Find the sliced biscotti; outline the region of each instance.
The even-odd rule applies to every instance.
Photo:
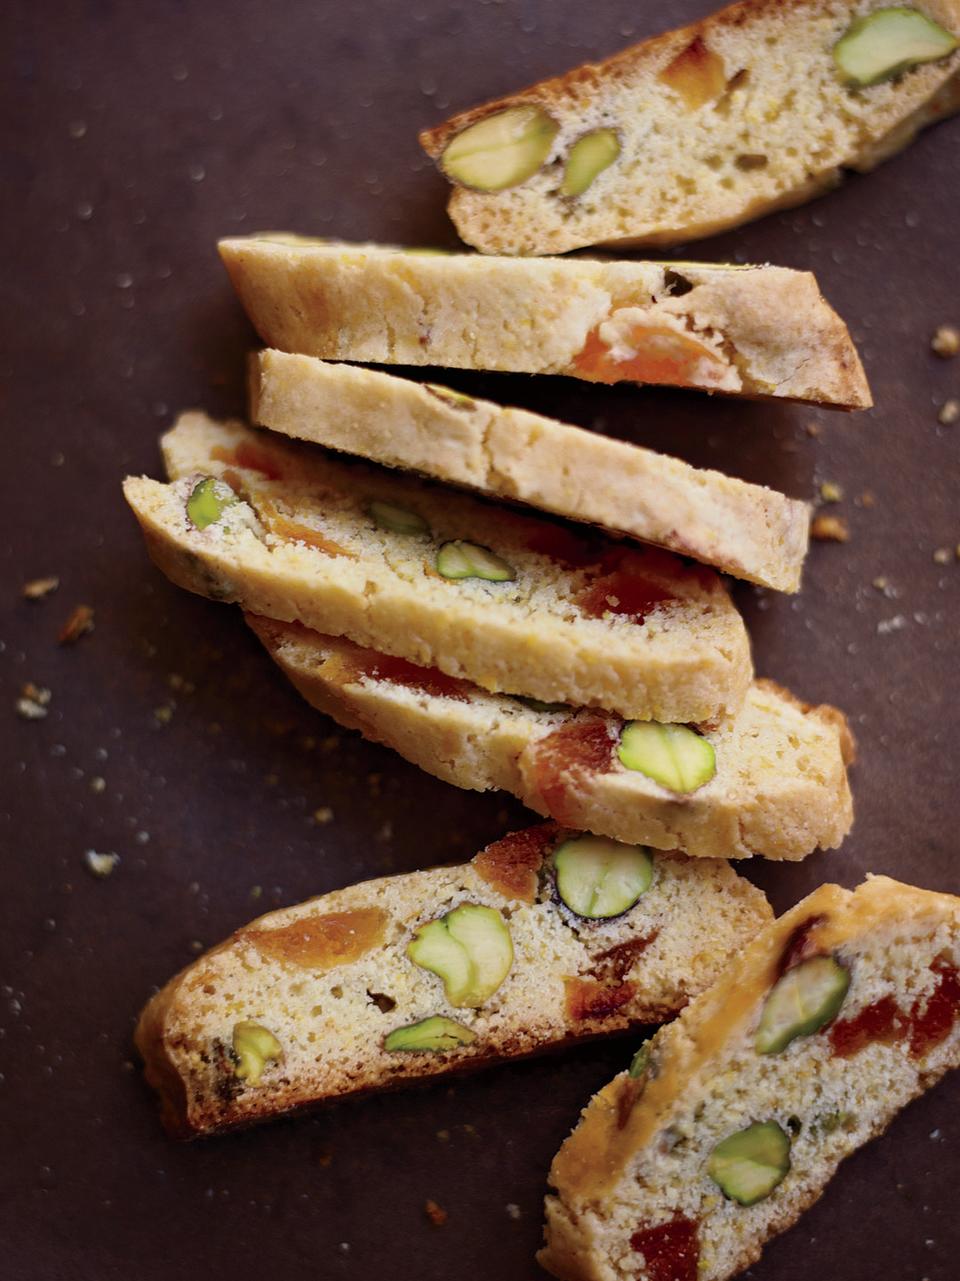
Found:
[[[748,634],[717,575],[654,548],[633,548],[591,535],[582,537],[560,525],[384,470],[327,457],[313,448],[195,415],[186,415],[162,442],[172,484],[130,479],[124,488],[159,567],[181,586],[283,620],[294,620],[491,688],[525,692],[537,698],[611,707],[628,715],[702,721],[739,708],[751,675]]]
[[[248,621],[277,663],[309,702],[344,725],[389,746],[430,773],[466,789],[506,789],[540,813],[567,824],[619,839],[706,857],[801,859],[817,847],[837,847],[852,825],[852,804],[845,765],[853,756],[853,741],[843,716],[831,707],[808,707],[768,680],[753,683],[737,716],[699,734],[684,726],[628,725],[619,717],[487,693],[468,683],[300,627],[248,616]]]
[[[152,998],[140,1018],[136,1039],[151,1084],[160,1092],[166,1124],[186,1137],[255,1121],[339,1095],[376,1089],[532,1053],[560,1043],[670,1017],[713,980],[726,959],[772,919],[766,898],[722,861],[697,861],[606,841],[547,824],[508,835],[465,864],[369,881],[263,916],[190,965]]]
[[[798,589],[808,542],[809,509],[806,504],[773,491],[535,414],[466,396],[431,383],[425,385],[376,371],[268,349],[251,361],[251,420],[273,430],[395,467],[405,468],[639,538],[762,585],[790,592]]]
[[[329,243],[292,236],[272,235],[223,240],[219,250],[244,307],[267,346],[334,360],[570,375],[587,381],[667,384],[738,395],[806,400],[843,408],[866,407],[872,402],[864,373],[846,326],[823,298],[812,274],[778,267],[565,259],[536,260],[410,251],[374,245]]]
[[[868,169],[908,143],[918,130],[960,106],[959,0],[923,0],[919,5],[890,7],[881,0],[745,0],[692,25],[646,40],[601,63],[587,65],[471,110],[421,134],[421,143],[455,187],[448,210],[462,238],[487,253],[544,254],[604,243],[665,246],[708,235],[782,207],[797,204],[838,182],[845,168]]]
[[[658,1033],[624,1072],[595,1097],[553,1163],[542,1265],[565,1281],[663,1280],[721,1281],[756,1261],[767,1239],[788,1227],[820,1195],[842,1159],[886,1128],[897,1111],[960,1061],[960,899],[873,876],[852,893],[833,885],[823,886],[758,935],[676,1023]]]

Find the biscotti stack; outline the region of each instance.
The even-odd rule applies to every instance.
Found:
[[[175,583],[216,600],[238,602],[270,654],[315,707],[462,788],[508,790],[551,822],[496,841],[468,865],[370,882],[255,921],[163,988],[144,1013],[137,1039],[173,1130],[189,1134],[224,1128],[338,1095],[464,1068],[672,1016],[717,976],[726,959],[769,920],[769,905],[726,861],[754,856],[794,860],[841,843],[853,819],[847,772],[854,744],[841,712],[805,704],[771,681],[754,679],[748,635],[721,573],[796,592],[808,540],[808,507],[781,494],[523,411],[315,355],[268,350],[250,360],[251,417],[271,431],[186,413],[161,440],[168,482],[130,478],[124,487],[156,563]],[[820,369],[804,375],[822,394],[860,367],[841,323],[797,272],[690,270],[697,283],[680,295],[666,268],[653,264],[525,263],[274,240],[225,244],[232,271],[257,275],[258,322],[274,339],[299,324],[298,345],[330,354],[390,358],[392,347],[366,348],[350,331],[404,280],[414,280],[450,363],[477,362],[482,346],[440,331],[438,313],[511,289],[530,315],[553,292],[575,339],[640,313],[664,378],[721,386],[713,351],[755,392],[782,377],[791,344],[818,343],[806,322],[771,345],[769,311],[807,299],[827,333],[843,332],[841,355],[822,348]],[[745,358],[733,360],[717,333],[694,340],[695,318],[726,309]],[[400,344],[404,319],[388,311],[391,342]],[[505,334],[501,362],[520,361]]]
[[[458,1071],[677,1016],[590,1105],[554,1165],[543,1264],[569,1281],[720,1281],[756,1258],[762,1244],[816,1197],[842,1157],[887,1124],[895,1110],[960,1059],[960,909],[956,900],[874,877],[854,893],[826,885],[776,922],[764,896],[731,868],[729,859],[798,860],[841,844],[854,819],[847,775],[855,743],[841,711],[809,704],[754,672],[749,639],[724,575],[790,594],[799,590],[810,519],[805,502],[559,421],[367,364],[562,375],[589,382],[663,385],[734,397],[801,401],[850,411],[871,405],[869,387],[849,333],[809,273],[765,265],[516,257],[606,242],[675,243],[813,194],[847,166],[873,164],[953,103],[956,0],[935,0],[928,12],[838,0],[749,0],[709,20],[459,117],[422,137],[456,190],[450,209],[465,238],[485,252],[453,254],[271,234],[222,241],[222,260],[266,349],[250,358],[249,425],[186,412],[161,440],[167,479],[128,478],[124,489],[157,567],[182,588],[238,606],[271,657],[319,711],[462,789],[508,791],[547,821],[496,840],[467,863],[366,882],[260,917],[174,977],[143,1010],[136,1039],[171,1132],[187,1136],[223,1130],[337,1097]]]

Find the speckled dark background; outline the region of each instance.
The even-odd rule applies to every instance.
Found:
[[[441,183],[420,154],[415,132],[449,113],[708,10],[705,2],[332,2],[7,0],[0,15],[0,180],[3,235],[0,383],[7,460],[2,472],[0,834],[4,870],[0,909],[0,1274],[8,1281],[154,1281],[193,1278],[534,1279],[546,1168],[585,1100],[626,1060],[631,1044],[616,1041],[487,1072],[470,1080],[332,1107],[314,1116],[187,1147],[166,1140],[131,1058],[133,1018],[155,984],[256,913],[371,875],[467,856],[525,816],[509,799],[461,793],[330,724],[299,702],[230,609],[179,593],[151,569],[118,489],[124,472],[159,472],[155,437],[181,407],[239,411],[248,330],[213,251],[217,236],[269,228],[454,246]],[[697,247],[695,254],[812,267],[860,343],[879,407],[858,417],[524,377],[444,375],[454,385],[552,413],[809,497],[824,480],[842,485],[851,542],[814,546],[799,599],[740,589],[761,672],[849,710],[861,742],[855,831],[842,850],[795,866],[748,867],[782,909],[827,877],[852,885],[869,869],[958,892],[956,733],[960,563],[935,564],[933,551],[960,542],[960,427],[938,426],[937,405],[960,392],[960,365],[930,355],[932,329],[959,316],[957,235],[960,200],[960,120],[931,131],[901,157],[818,202]],[[896,1120],[889,1137],[848,1161],[821,1204],[767,1251],[756,1281],[955,1279],[960,1248],[957,1199],[960,1079],[951,1079]],[[57,647],[57,629],[78,601],[96,608],[96,630],[70,649]],[[46,720],[18,720],[13,704],[27,679],[53,690]],[[82,862],[87,848],[122,856],[109,880],[95,881]],[[60,590],[39,604],[20,600],[22,583],[59,574]],[[450,1213],[443,1228],[426,1222],[427,1197]],[[326,826],[310,818],[323,805],[335,812]]]

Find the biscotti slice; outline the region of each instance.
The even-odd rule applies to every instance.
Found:
[[[623,1073],[595,1097],[553,1163],[550,1180],[557,1193],[547,1199],[546,1244],[539,1261],[563,1281],[721,1281],[756,1261],[766,1240],[790,1226],[820,1195],[842,1159],[886,1128],[896,1112],[960,1061],[960,899],[903,885],[885,877],[871,877],[853,892],[825,884],[759,935],[673,1025],[658,1032]]]
[[[269,347],[335,360],[566,375],[595,382],[663,384],[738,395],[811,401],[848,409],[872,404],[863,370],[846,326],[823,298],[813,274],[777,267],[573,259],[526,259],[408,251],[384,246],[315,241],[286,234],[222,240],[220,252],[247,314]]]
[[[920,5],[891,7],[880,0],[745,0],[691,25],[644,41],[602,62],[587,65],[458,115],[419,138],[454,187],[448,210],[463,240],[488,253],[553,254],[595,244],[671,245],[712,234],[779,208],[795,205],[836,184],[845,169],[869,169],[910,142],[918,130],[960,107],[959,47],[960,0],[924,0]]]
[[[853,757],[853,740],[842,714],[830,707],[809,707],[769,681],[754,682],[737,717],[697,734],[686,726],[628,725],[619,717],[484,692],[474,685],[300,627],[248,616],[249,623],[280,667],[309,702],[344,725],[389,746],[426,771],[463,788],[508,790],[535,811],[565,823],[618,839],[705,857],[801,859],[817,847],[837,847],[852,826],[852,804],[845,765]]]
[[[629,716],[706,721],[740,707],[752,671],[746,629],[716,574],[654,548],[629,547],[593,535],[577,536],[563,526],[406,476],[324,456],[319,450],[195,414],[184,416],[162,442],[173,484],[131,478],[124,487],[157,565],[182,587],[285,621],[295,620],[489,688],[612,708]]]
[[[792,593],[798,589],[808,541],[809,510],[806,504],[773,491],[538,415],[466,396],[434,384],[424,385],[376,371],[268,349],[251,360],[251,420],[284,434],[355,454],[389,466],[405,468],[649,541],[755,583]]]
[[[191,964],[153,997],[141,1015],[135,1039],[171,1130],[186,1137],[259,1120],[340,1095],[373,1090],[524,1055],[566,1042],[670,1017],[712,981],[730,955],[772,919],[766,898],[722,861],[699,861],[606,841],[546,824],[511,834],[483,850],[469,863],[368,881],[261,917]]]

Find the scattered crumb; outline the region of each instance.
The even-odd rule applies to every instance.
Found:
[[[175,691],[190,694],[194,693],[196,688],[195,684],[177,673],[169,673],[167,680],[169,687]]]
[[[841,487],[834,482],[827,481],[822,483],[820,487],[820,497],[823,502],[828,503],[833,503],[841,501],[843,497],[843,491]]]
[[[818,423],[814,422],[810,422],[805,425],[804,429],[807,435],[812,438],[819,438],[822,434],[822,426]]]
[[[21,687],[21,694],[15,703],[15,708],[18,715],[25,720],[38,720],[46,717],[48,706],[51,700],[52,694],[50,690],[28,681]]]
[[[508,1217],[515,1221],[519,1220],[522,1216],[522,1212],[518,1204],[512,1203],[508,1203],[505,1208]]]
[[[94,630],[94,611],[89,605],[79,604],[72,611],[58,634],[58,644],[74,644],[85,634]]]
[[[120,861],[120,857],[115,853],[99,853],[91,849],[84,851],[83,857],[85,865],[92,875],[100,879],[104,879],[113,873]]]
[[[300,746],[303,751],[311,751],[315,749],[317,744],[316,738],[312,736],[305,736],[300,739]]]
[[[325,752],[331,752],[340,748],[340,738],[334,734],[323,739],[320,744],[321,750]]]
[[[889,619],[881,620],[877,625],[877,633],[882,635],[901,630],[907,626],[907,621],[904,615],[898,614]]]
[[[954,425],[960,418],[960,400],[952,398],[942,404],[938,413],[938,420],[941,425]]]
[[[194,939],[189,943],[190,950],[196,954],[202,953],[204,950],[204,944],[199,940]]]
[[[951,325],[944,324],[938,327],[931,340],[931,348],[935,354],[945,359],[952,358],[960,352],[960,330]]]
[[[56,590],[59,586],[59,578],[55,576],[31,580],[22,586],[22,596],[29,600],[39,600]]]
[[[889,585],[888,579],[884,576],[878,576],[872,580],[872,586],[879,591],[885,591]]]
[[[250,898],[255,901],[259,899],[262,895],[262,886],[256,885],[251,888],[249,895]]]
[[[869,509],[876,506],[876,497],[871,490],[864,490],[855,501],[860,507]]]
[[[318,1164],[324,1168],[329,1167],[332,1162],[334,1154],[334,1150],[332,1146],[325,1145],[316,1151],[316,1159]]]
[[[174,708],[173,704],[166,704],[154,709],[153,715],[157,724],[162,725],[169,724],[173,716]]]
[[[376,834],[376,840],[383,843],[389,842],[393,836],[393,827],[391,822],[388,820],[382,823]]]
[[[428,1199],[425,1203],[424,1210],[427,1217],[433,1225],[438,1227],[443,1225],[447,1221],[448,1213],[432,1199]]]
[[[314,822],[321,825],[326,824],[333,820],[334,816],[334,812],[332,808],[328,806],[322,806],[313,811],[312,817]]]
[[[949,547],[943,547],[936,549],[933,553],[933,558],[934,562],[940,565],[945,565],[950,563],[954,558],[954,554]]]
[[[441,1129],[436,1132],[436,1137],[438,1141],[445,1142],[449,1141],[450,1133],[447,1129]]]
[[[848,524],[842,517],[821,515],[815,518],[811,525],[811,537],[820,541],[831,541],[844,543],[849,541],[850,536]]]
[[[90,781],[90,790],[97,794],[103,793],[106,788],[106,780],[101,776],[94,776]]]

